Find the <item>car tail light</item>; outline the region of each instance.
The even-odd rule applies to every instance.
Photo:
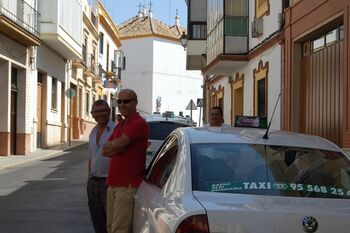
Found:
[[[176,233],[209,233],[209,226],[206,213],[202,215],[197,215],[191,216],[182,221],[176,231]]]

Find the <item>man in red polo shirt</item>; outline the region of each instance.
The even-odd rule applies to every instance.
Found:
[[[136,190],[144,178],[145,170],[146,151],[148,139],[148,126],[145,120],[139,114],[136,109],[138,101],[136,93],[133,90],[125,89],[119,92],[117,101],[119,110],[124,118],[115,128],[107,143],[103,146],[103,155],[111,158],[109,165],[109,169],[107,181],[108,186],[107,195],[107,229],[108,233],[128,233],[131,231],[133,208],[133,200]]]

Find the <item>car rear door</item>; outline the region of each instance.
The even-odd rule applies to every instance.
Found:
[[[178,150],[178,145],[175,137],[169,137],[162,147],[150,166],[150,168],[146,178],[139,187],[135,197],[134,215],[133,228],[134,232],[140,233],[153,232],[151,233],[165,232],[166,227],[161,220],[163,215],[161,213],[165,211],[166,205],[162,196],[161,191],[168,179],[172,171],[175,164]]]

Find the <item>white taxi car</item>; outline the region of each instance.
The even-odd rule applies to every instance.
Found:
[[[161,147],[150,165],[145,179],[141,184],[135,197],[133,228],[135,233],[253,233],[297,233],[307,232],[328,233],[332,232],[348,233],[350,228],[350,162],[346,154],[334,144],[320,137],[278,131],[270,132],[268,139],[263,139],[266,130],[241,128],[223,128],[221,132],[213,131],[208,128],[179,128],[172,132]]]

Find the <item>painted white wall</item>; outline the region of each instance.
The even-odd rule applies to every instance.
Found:
[[[103,25],[99,23],[98,29],[100,35],[101,31],[104,35],[103,40],[103,51],[102,55],[99,51],[100,51],[99,45],[100,47],[100,42],[98,42],[98,48],[97,46],[98,52],[99,53],[98,60],[99,64],[101,64],[103,69],[107,71],[107,61],[108,63],[109,63],[109,67],[108,71],[111,71],[112,69],[111,65],[111,61],[114,61],[114,51],[119,49],[117,44],[113,41],[111,36],[103,26]],[[111,103],[111,94],[116,92],[121,88],[117,85],[115,89],[113,88],[104,88],[103,93],[107,96],[107,100],[106,100],[110,105]],[[107,60],[107,44],[109,44],[109,56],[108,62]],[[105,81],[105,78],[102,78],[102,81]]]
[[[173,111],[177,116],[181,110],[186,115],[190,115],[190,110],[186,110],[186,108],[191,99],[197,104],[197,98],[202,98],[203,94],[201,86],[203,83],[203,78],[199,71],[186,71],[186,52],[178,42],[174,42],[167,40],[155,38],[153,44],[154,56],[153,71],[154,69],[153,80],[152,111],[156,111],[156,100],[159,95],[162,99],[161,112],[168,111]],[[192,111],[192,117],[195,122],[199,122],[199,108]]]
[[[65,53],[66,58],[69,59],[71,58],[78,59],[77,54],[80,54],[82,50],[82,28],[83,22],[82,18],[83,14],[82,4],[81,0],[38,0],[38,10],[40,14],[40,38],[54,46],[57,51],[61,51],[61,53]],[[57,34],[60,38],[58,40]]]
[[[256,46],[268,37],[273,33],[279,29],[278,16],[280,12],[281,14],[282,8],[282,1],[270,1],[270,13],[268,16],[264,16],[263,19],[263,35],[257,38],[252,38],[251,35],[251,24],[254,19],[255,15],[255,4],[256,0],[250,0],[249,3],[249,20],[250,24],[249,29],[249,45],[250,49],[255,47]]]
[[[61,137],[62,129],[61,131],[62,122],[67,123],[66,119],[61,119],[62,104],[61,101],[61,91],[62,83],[69,83],[67,75],[71,75],[69,71],[67,71],[67,66],[66,62],[60,55],[55,52],[50,48],[46,46],[39,46],[37,50],[37,70],[47,75],[46,96],[46,108],[47,110],[46,115],[47,121],[46,142],[48,146],[52,146],[61,142]],[[52,77],[57,78],[57,108],[55,111],[51,109],[52,91]],[[67,99],[65,106],[67,109]],[[36,106],[36,103],[33,105]]]
[[[122,48],[126,57],[126,70],[122,72],[122,82],[123,88],[130,88],[135,90],[139,97],[138,109],[142,112],[151,113],[156,111],[156,99],[161,96],[161,103],[160,112],[169,111],[173,111],[177,116],[181,110],[184,115],[190,115],[190,110],[186,110],[187,105],[191,99],[196,103],[198,98],[202,98],[203,93],[201,87],[203,78],[199,71],[186,71],[186,53],[183,48],[178,42],[152,37],[146,38],[132,39],[122,41]],[[199,122],[199,109],[191,111],[194,122]]]
[[[36,132],[37,132],[37,88],[37,70],[35,69],[36,70],[31,71],[30,93],[31,93],[33,101],[32,100],[31,107],[31,116],[32,118],[30,119],[31,123],[31,129],[32,137],[31,146],[31,150],[29,151],[33,151],[36,150],[37,138]]]
[[[259,61],[262,60],[264,66],[266,62],[269,62],[268,83],[268,113],[267,120],[270,121],[278,96],[281,91],[281,74],[282,70],[281,65],[281,45],[276,45],[271,48],[249,62],[246,66],[239,70],[236,70],[232,75],[234,78],[237,72],[241,75],[244,74],[244,89],[243,106],[244,115],[253,116],[254,110],[253,108],[254,104],[254,77],[253,72],[258,66]],[[213,86],[217,88],[221,85],[224,89],[224,121],[229,125],[231,121],[231,87],[228,81],[228,77],[224,77],[217,81]],[[271,130],[279,130],[281,126],[280,122],[281,118],[281,99],[277,106],[271,125]]]
[[[275,46],[261,54],[261,55],[252,60],[240,73],[244,73],[245,77],[244,82],[244,115],[253,115],[253,102],[254,104],[253,95],[254,91],[253,89],[254,85],[254,81],[253,70],[258,67],[259,60],[262,60],[264,66],[266,62],[269,62],[268,85],[268,115],[267,120],[270,121],[277,99],[278,95],[281,91],[281,45],[275,45]],[[281,102],[279,102],[271,125],[271,129],[280,129],[281,109]]]
[[[106,70],[107,62],[107,44],[109,44],[109,61],[112,60],[114,61],[114,50],[117,50],[118,48],[116,44],[114,42],[109,34],[106,30],[102,25],[103,24],[99,24],[99,29],[98,27],[99,33],[104,33],[103,50],[103,54],[99,53],[99,64],[101,64],[104,70]],[[109,63],[109,68],[111,69],[110,65]]]
[[[231,123],[231,86],[228,81],[228,76],[224,76],[224,77],[219,79],[215,84],[214,86],[217,90],[219,87],[220,86],[224,88],[224,94],[223,99],[224,99],[223,115],[224,121],[225,123],[230,125]]]
[[[62,82],[65,82],[65,61],[60,55],[55,52],[50,48],[44,45],[37,47],[37,69],[41,71],[57,78]]]
[[[124,89],[129,88],[135,90],[138,96],[138,105],[137,107],[140,112],[151,113],[153,112],[152,107],[153,79],[153,42],[153,38],[148,37],[148,38],[133,39],[127,40],[122,41],[122,49],[126,58],[126,69],[122,71],[121,79],[122,81],[122,88]]]
[[[33,132],[33,123],[32,119],[33,119],[31,108],[32,110],[33,100],[33,90],[31,84],[32,84],[32,80],[31,71],[28,70],[30,69],[21,68],[19,69],[18,70],[18,80],[20,80],[18,83],[18,88],[17,99],[18,103],[17,108],[17,133],[32,134]]]

